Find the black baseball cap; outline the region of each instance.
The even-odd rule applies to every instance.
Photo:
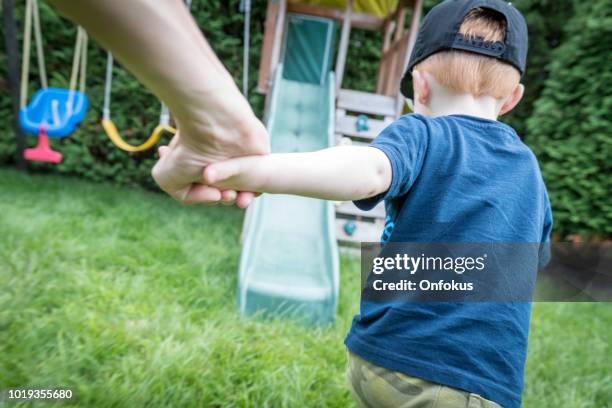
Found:
[[[405,73],[402,79],[400,88],[403,95],[411,98],[412,82],[412,77],[411,73],[415,65],[432,55],[440,51],[453,49],[471,52],[495,58],[514,66],[522,75],[525,70],[528,45],[528,35],[526,23],[523,16],[511,3],[501,0],[446,0],[431,9],[422,21],[414,47]],[[494,42],[483,41],[480,37],[463,36],[459,31],[460,27],[468,13],[477,8],[492,10],[500,14],[505,18],[507,25],[505,40]]]

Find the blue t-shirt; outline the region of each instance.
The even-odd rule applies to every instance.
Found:
[[[386,154],[392,166],[392,180],[388,191],[376,197],[354,202],[360,209],[369,210],[384,198],[388,215],[382,242],[507,243],[533,243],[549,241],[552,224],[552,216],[547,194],[535,156],[511,127],[500,122],[469,116],[455,115],[433,118],[411,114],[403,116],[384,130],[371,144]],[[508,408],[520,407],[527,347],[531,304],[527,302],[463,302],[373,303],[362,301],[360,314],[355,317],[345,343],[351,351],[379,366],[441,384],[479,394]]]

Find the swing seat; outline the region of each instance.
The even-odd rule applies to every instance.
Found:
[[[112,142],[114,144],[121,149],[128,152],[141,152],[152,148],[159,140],[165,132],[172,134],[176,134],[176,129],[166,124],[158,124],[152,132],[149,138],[143,143],[139,145],[131,145],[122,138],[114,123],[111,119],[102,119],[101,123],[104,130],[107,135]]]
[[[27,133],[33,135],[38,135],[42,126],[46,129],[46,133],[49,137],[60,138],[70,135],[84,118],[88,107],[88,99],[86,95],[79,91],[71,91],[67,89],[57,88],[48,88],[38,90],[28,105],[20,110],[19,117],[19,123],[21,128]],[[68,102],[72,92],[72,110],[68,111]]]

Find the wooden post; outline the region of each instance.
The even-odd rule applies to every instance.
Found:
[[[338,55],[335,68],[336,84],[336,95],[341,88],[345,68],[346,58],[349,42],[351,28],[352,6],[353,2],[352,0],[348,0],[344,16],[339,47]]]
[[[418,33],[419,25],[421,17],[423,5],[423,0],[416,0],[413,6],[412,15],[408,34],[408,39],[404,57],[402,63],[400,75],[404,76]],[[404,98],[401,92],[398,89],[397,98],[397,114],[400,115],[403,109],[404,103]]]
[[[395,30],[394,39],[395,41],[399,41],[402,36],[405,22],[405,8],[401,7],[398,14],[397,21],[396,32]]]
[[[389,16],[386,20],[384,27],[383,44],[381,52],[381,58],[379,62],[378,76],[377,80],[376,93],[380,94],[385,93],[382,91],[386,88],[386,84],[388,77],[388,68],[389,68],[387,51],[388,51],[391,45],[391,40],[393,32],[395,28],[395,20]]]
[[[16,32],[17,30],[14,15],[14,0],[2,0],[5,46],[7,57],[7,61],[8,81],[11,92],[11,96],[13,115],[13,125],[16,139],[17,151],[16,161],[19,169],[25,171],[27,170],[27,163],[23,157],[23,152],[26,146],[25,136],[20,127],[18,121],[20,106],[19,98],[20,87],[19,64],[20,60]]]
[[[389,49],[391,41],[391,37],[394,29],[395,29],[395,22],[394,20],[390,20],[385,24],[384,31],[384,37],[382,51],[383,53]]]
[[[270,71],[268,75],[268,80],[270,84],[273,79],[276,71],[277,66],[279,62],[282,44],[282,40],[285,23],[285,19],[287,6],[287,0],[279,0],[279,7],[277,16],[275,29],[273,46],[270,67]]]
[[[396,23],[392,48],[394,50],[388,54],[387,69],[385,75],[385,79],[380,93],[391,96],[396,95],[397,90],[394,85],[396,82],[395,78],[397,77],[398,65],[402,63],[398,60],[401,58],[401,53],[399,48],[402,37],[405,20],[406,9],[400,3],[396,12]]]
[[[264,94],[268,92],[269,76],[271,65],[271,58],[274,40],[275,31],[279,5],[276,1],[268,0],[264,32],[264,36],[261,53],[257,88],[257,92]]]

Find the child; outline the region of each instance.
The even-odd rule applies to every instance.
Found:
[[[414,114],[403,116],[384,130],[369,147],[341,146],[311,153],[276,154],[238,158],[210,165],[204,171],[205,182],[218,187],[244,191],[293,194],[331,200],[355,200],[357,206],[367,211],[385,199],[391,232],[383,240],[391,242],[418,242],[535,243],[548,241],[552,223],[550,207],[536,159],[511,127],[497,121],[497,117],[510,111],[521,99],[524,88],[519,82],[524,69],[527,51],[527,30],[523,17],[513,6],[500,0],[446,0],[434,8],[424,19],[402,85],[402,93],[407,94],[411,82],[414,90]],[[354,398],[363,407],[520,407],[531,305],[527,302],[440,302],[375,304],[362,301],[360,314],[356,316],[345,342],[349,350],[349,377]]]

